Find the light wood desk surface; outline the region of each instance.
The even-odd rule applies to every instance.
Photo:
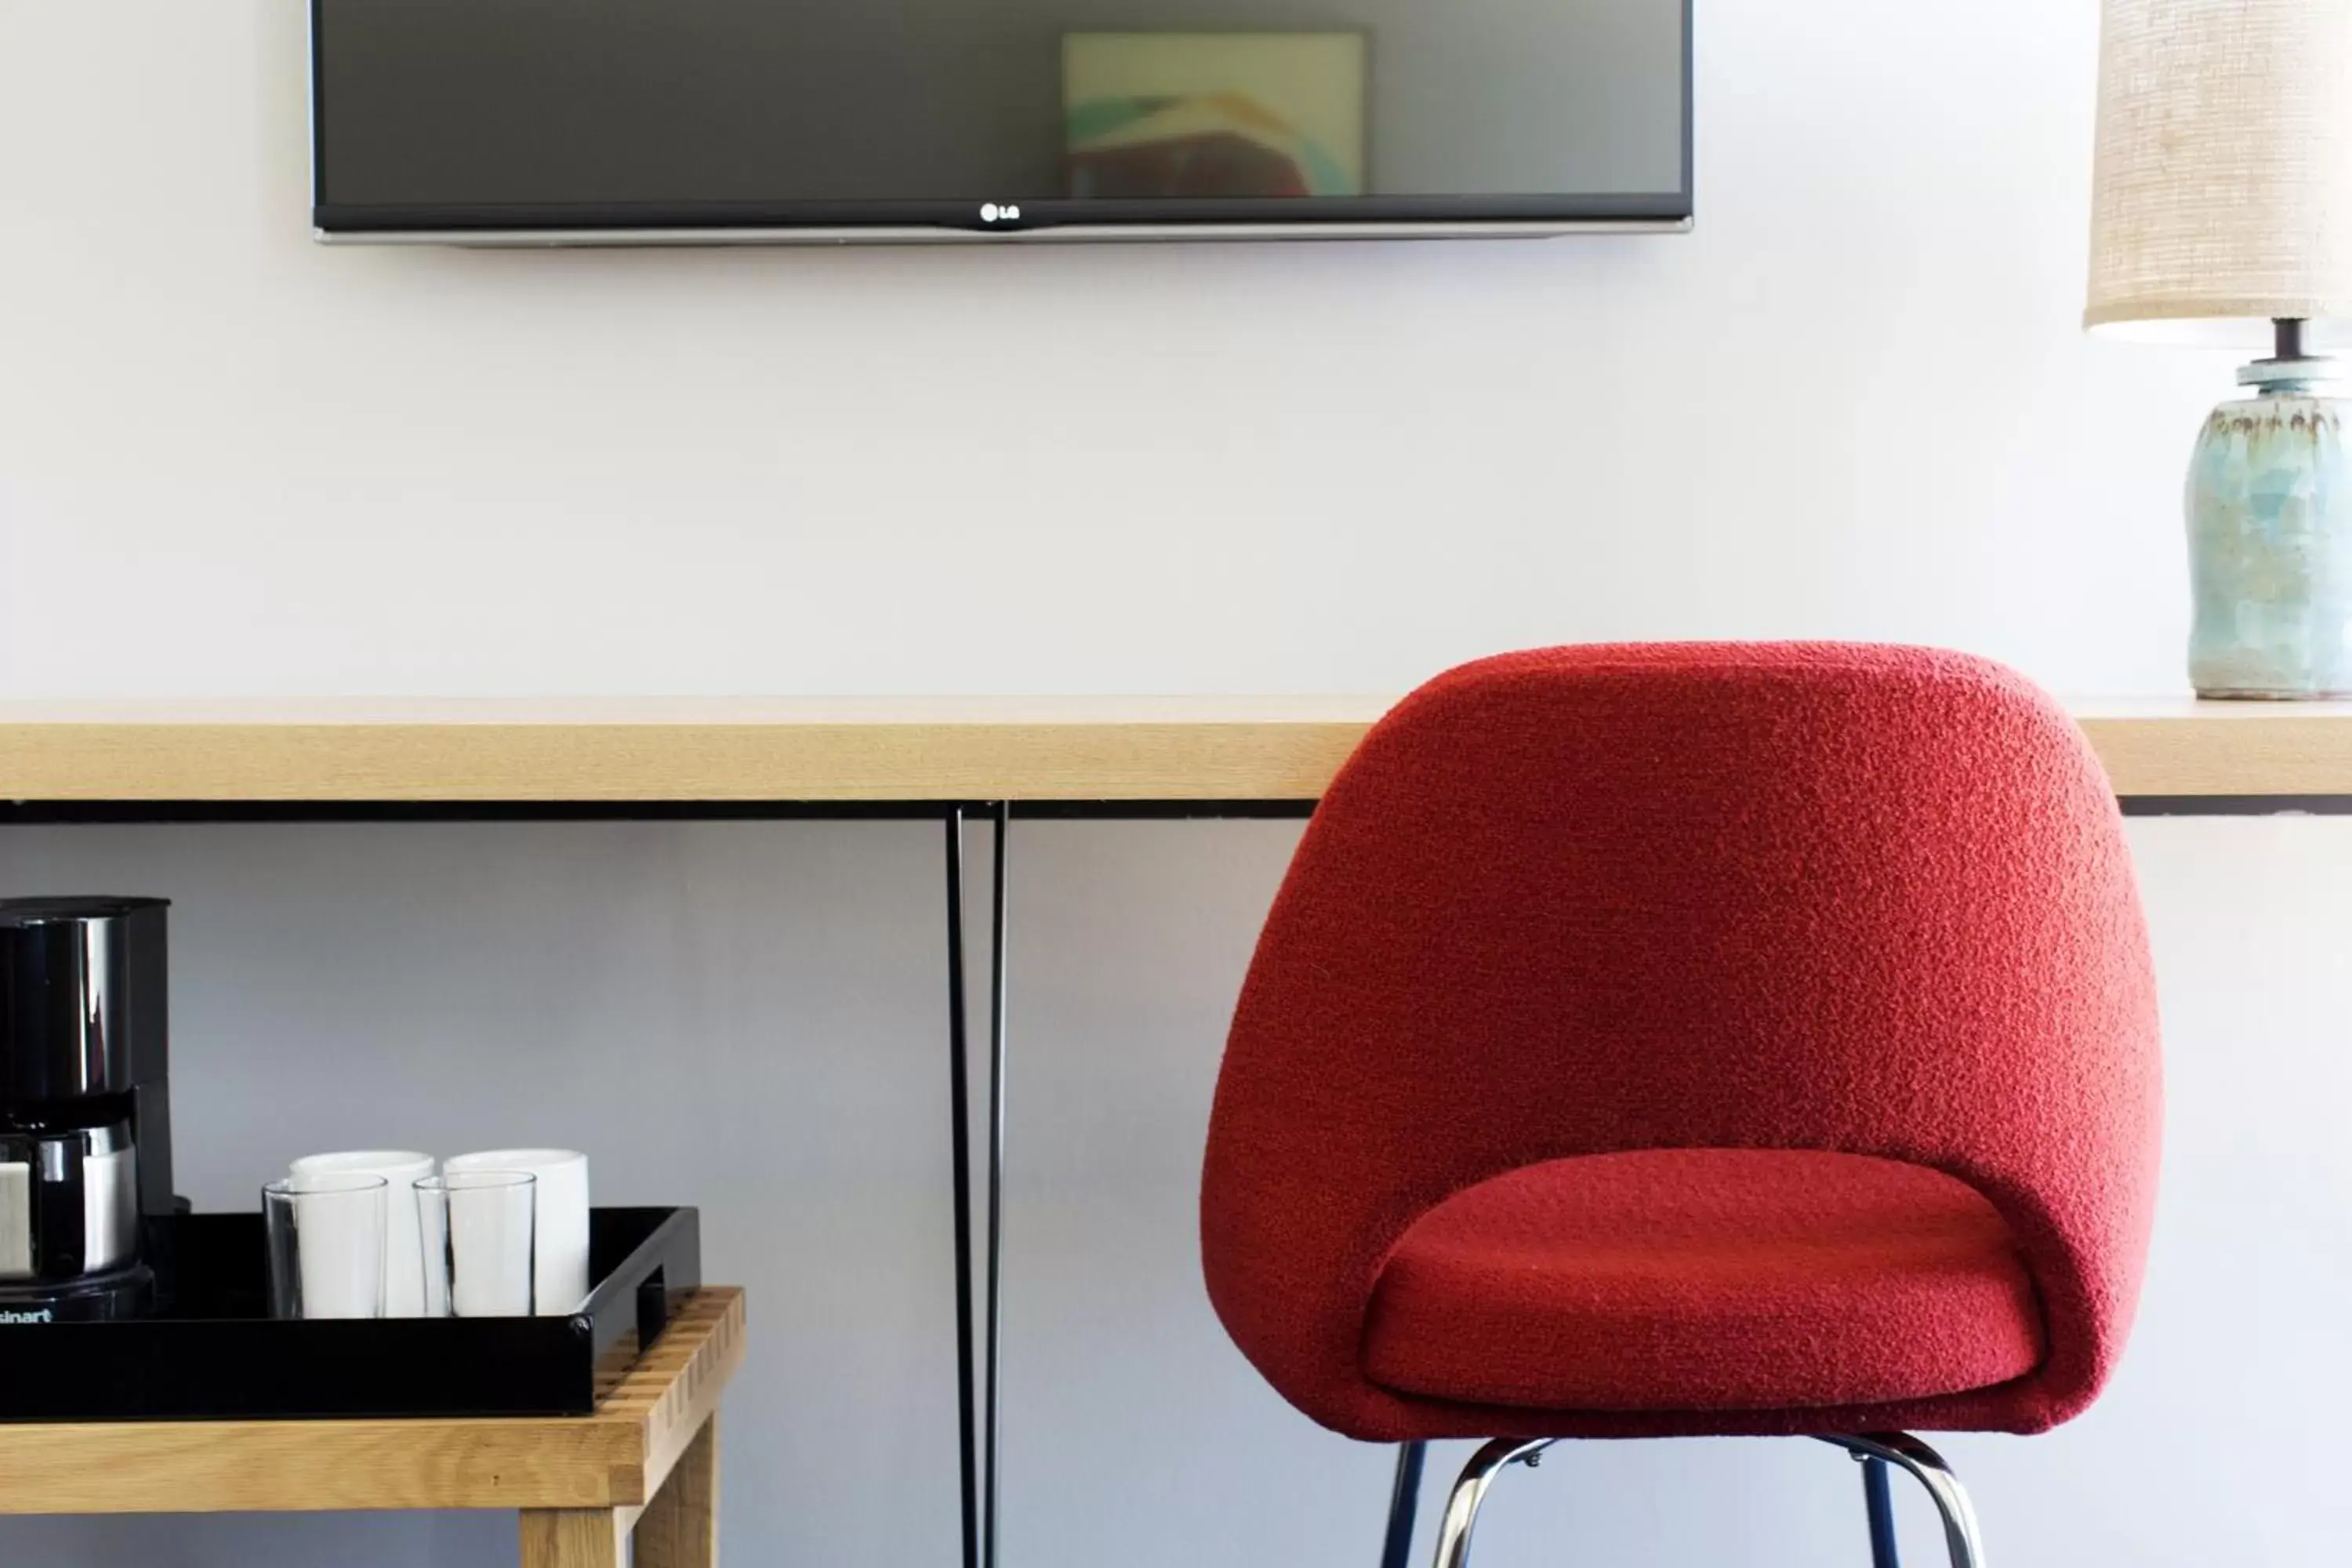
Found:
[[[1220,698],[742,699],[0,704],[0,801],[325,802],[1183,801],[1315,799],[1389,698],[1274,696]],[[2179,699],[2071,703],[2123,796],[2352,795],[2352,705],[2216,704]]]

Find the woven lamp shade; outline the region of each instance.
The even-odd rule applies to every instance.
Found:
[[[2217,343],[2262,343],[2268,318],[2352,319],[2352,0],[2105,0],[2086,325],[2136,335]]]

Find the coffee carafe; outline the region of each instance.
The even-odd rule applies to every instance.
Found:
[[[0,899],[0,1325],[137,1317],[155,1309],[163,1237],[173,1209],[167,1070],[166,900],[137,898]]]

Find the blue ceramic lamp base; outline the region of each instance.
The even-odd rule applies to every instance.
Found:
[[[2315,390],[2338,374],[2334,362],[2303,355],[2300,321],[2281,321],[2277,357],[2245,366],[2238,378],[2257,395],[2221,405],[2207,421],[2195,450],[2186,492],[2195,608],[2189,662],[2193,686],[2203,698],[2281,700],[2352,698],[2352,461],[2343,443],[2347,402]]]

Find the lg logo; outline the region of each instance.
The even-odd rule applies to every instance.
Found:
[[[1019,221],[1022,209],[1016,205],[1000,205],[989,202],[981,208],[981,216],[983,221],[989,223]]]

